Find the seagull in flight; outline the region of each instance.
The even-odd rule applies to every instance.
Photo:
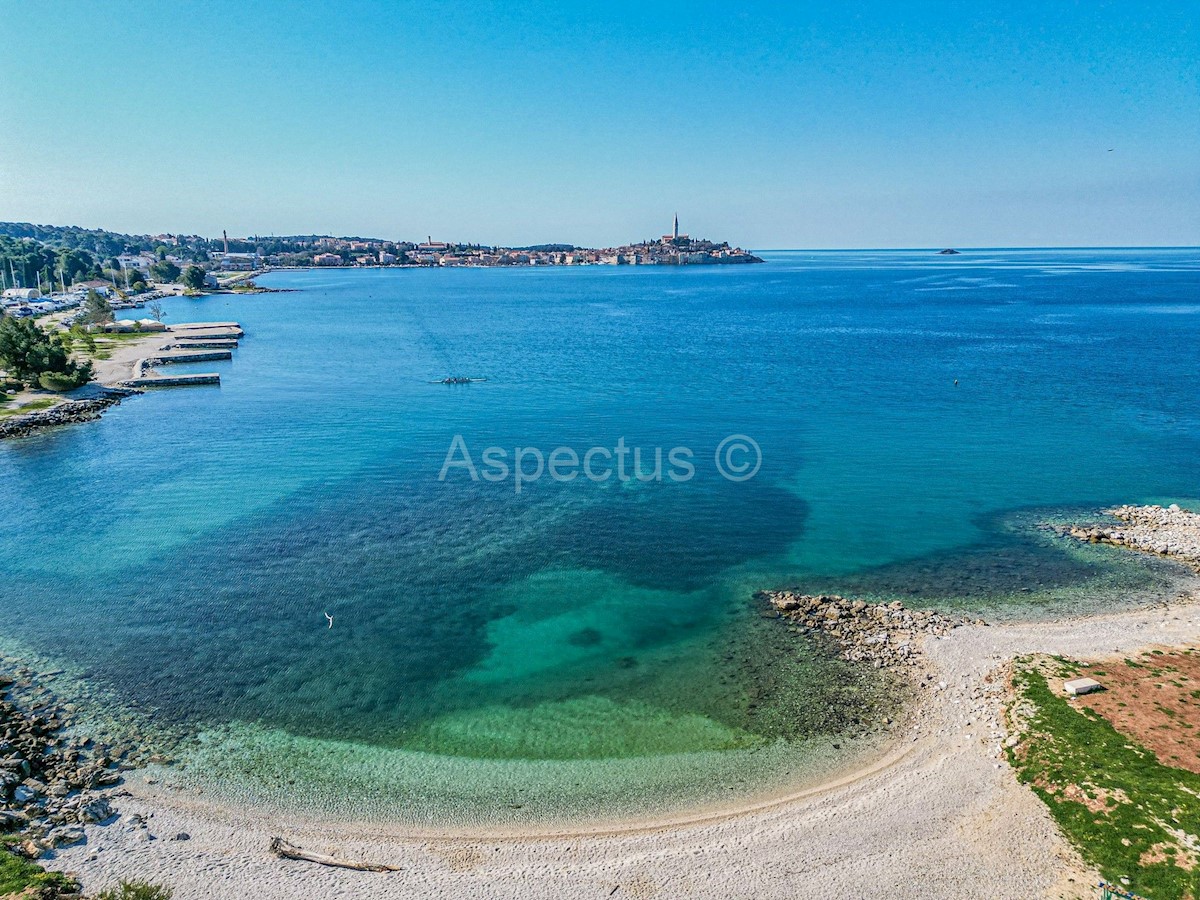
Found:
[[[324,614],[326,619],[328,620],[328,627],[330,630],[333,626],[334,617],[325,612]]]

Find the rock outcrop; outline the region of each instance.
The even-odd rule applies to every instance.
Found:
[[[142,391],[109,389],[100,397],[78,400],[67,400],[60,404],[51,408],[14,416],[0,421],[0,439],[23,436],[43,428],[92,421],[99,418],[106,409],[119,403],[128,396]]]
[[[1184,510],[1174,504],[1168,507],[1124,505],[1103,511],[1121,521],[1123,525],[1063,526],[1058,529],[1061,533],[1085,542],[1109,544],[1177,559],[1200,571],[1200,514]]]
[[[755,596],[768,602],[782,615],[806,630],[826,635],[838,646],[844,659],[855,662],[868,661],[878,668],[917,664],[920,652],[918,638],[924,635],[940,636],[974,620],[929,610],[908,608],[899,602],[873,604],[832,595],[808,595],[787,591],[763,591]]]
[[[135,754],[132,746],[113,747],[71,734],[71,713],[26,669],[17,669],[12,677],[0,676],[0,828],[21,832],[15,849],[32,858],[47,855],[55,849],[85,840],[84,825],[106,823],[116,815],[109,798]]]

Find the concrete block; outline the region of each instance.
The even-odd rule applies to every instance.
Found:
[[[1064,688],[1067,694],[1074,696],[1079,696],[1101,690],[1103,690],[1103,686],[1096,680],[1089,678],[1079,678],[1064,682]]]

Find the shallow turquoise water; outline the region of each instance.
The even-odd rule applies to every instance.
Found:
[[[1031,524],[1108,503],[1200,497],[1200,255],[1195,251],[977,251],[951,258],[912,253],[775,253],[764,266],[712,268],[292,272],[263,279],[291,293],[171,301],[168,321],[239,320],[249,333],[232,362],[196,366],[223,373],[220,388],[157,392],[129,400],[96,423],[0,445],[0,633],[66,663],[164,722],[205,733],[206,761],[240,792],[332,810],[422,821],[621,816],[759,790],[830,766],[851,747],[839,737],[861,717],[873,681],[804,647],[759,616],[749,594],[778,583],[1010,613],[1075,608],[1166,588],[1170,571],[1144,560],[1054,543]],[[478,462],[485,447],[540,449],[638,446],[647,472],[655,447],[692,449],[691,480],[553,482],[473,481],[461,468],[437,479],[455,434]],[[763,450],[759,474],[740,484],[719,477],[712,453],[728,434],[750,435]],[[489,377],[486,384],[447,386],[427,383],[452,372]]]

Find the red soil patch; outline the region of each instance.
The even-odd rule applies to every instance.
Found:
[[[1200,650],[1163,648],[1143,652],[1132,657],[1094,662],[1080,672],[1099,681],[1107,690],[1079,698],[1076,703],[1088,707],[1103,716],[1119,731],[1151,750],[1162,764],[1200,774]]]

